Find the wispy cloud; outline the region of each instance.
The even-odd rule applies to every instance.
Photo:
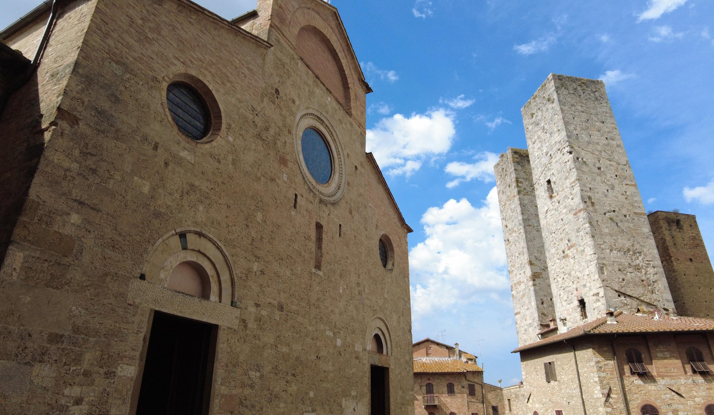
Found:
[[[474,157],[476,163],[453,162],[448,164],[445,169],[446,173],[457,178],[446,185],[447,188],[453,188],[464,182],[469,182],[475,179],[488,183],[494,181],[494,166],[498,161],[498,155],[490,152],[483,152]]]
[[[636,75],[629,73],[623,73],[620,69],[616,70],[606,71],[604,74],[600,75],[599,80],[602,80],[606,85],[613,86],[618,83],[628,79],[634,78]]]
[[[714,178],[705,186],[696,187],[692,188],[686,187],[683,190],[683,195],[685,199],[688,203],[695,201],[703,205],[709,205],[714,204]]]
[[[653,33],[649,36],[649,40],[656,43],[665,42],[671,42],[676,39],[681,39],[684,37],[684,33],[680,32],[674,32],[670,26],[664,25],[666,26],[658,26],[653,28]]]
[[[600,41],[603,43],[609,43],[611,40],[611,36],[607,33],[600,36]]]
[[[557,42],[557,37],[553,34],[551,34],[527,43],[518,45],[514,45],[513,49],[518,53],[526,56],[542,52],[548,51],[551,46]]]
[[[462,94],[453,99],[447,99],[441,98],[439,103],[445,104],[454,109],[462,109],[467,108],[475,103],[475,99],[466,99],[464,94]]]
[[[413,315],[416,320],[437,310],[452,309],[455,304],[463,305],[481,300],[482,294],[508,290],[506,259],[496,188],[493,188],[481,206],[474,206],[466,199],[450,200],[442,206],[429,208],[424,214],[421,219],[427,239],[410,250],[410,271],[416,283],[411,289]]]
[[[416,0],[416,1],[412,10],[414,17],[419,18],[424,18],[433,16],[432,2],[428,0]]]
[[[638,16],[638,22],[645,20],[655,20],[660,18],[664,14],[669,13],[675,10],[686,3],[688,0],[650,0],[648,4],[648,9],[646,10]]]
[[[369,106],[368,110],[368,114],[379,113],[377,114],[385,115],[389,115],[392,111],[392,107],[389,105],[383,102],[377,102],[379,103],[374,103]]]
[[[445,109],[436,109],[423,114],[413,114],[408,117],[401,114],[396,114],[391,117],[381,119],[373,128],[366,131],[367,151],[373,152],[381,168],[387,169],[387,174],[394,175],[410,175],[419,169],[424,158],[442,155],[449,151],[456,133],[455,128],[455,113]]]
[[[383,70],[379,68],[372,62],[368,62],[366,63],[361,63],[362,68],[366,76],[374,75],[380,78],[380,80],[385,80],[391,83],[395,82],[400,78],[394,70]]]
[[[501,116],[497,116],[494,120],[489,122],[487,121],[486,120],[485,125],[489,128],[490,132],[492,132],[498,127],[502,124],[513,124],[508,120],[506,119]]]
[[[648,204],[652,204],[656,202],[658,200],[655,198],[649,198],[647,201]]]

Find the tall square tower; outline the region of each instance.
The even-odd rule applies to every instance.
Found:
[[[610,308],[634,313],[639,309],[658,309],[670,313],[675,311],[672,299],[640,195],[602,81],[555,75],[551,75],[522,109],[534,185],[558,324],[561,331],[602,316]]]

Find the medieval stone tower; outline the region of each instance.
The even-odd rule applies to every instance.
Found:
[[[634,313],[639,309],[657,309],[674,314],[674,305],[638,189],[608,100],[603,82],[551,74],[522,110],[529,151],[510,149],[495,166],[502,212],[520,343],[534,342],[549,318],[556,318],[560,332],[605,315],[608,308]]]

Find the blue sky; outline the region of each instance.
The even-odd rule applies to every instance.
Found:
[[[714,251],[714,24],[714,2],[706,0],[606,0],[594,1],[538,0],[335,0],[365,74],[375,92],[368,96],[368,145],[376,156],[408,223],[416,230],[409,238],[414,340],[430,337],[452,344],[458,341],[463,349],[480,356],[489,383],[511,385],[522,378],[517,356],[510,353],[517,343],[492,165],[508,147],[526,148],[520,109],[550,73],[603,79],[647,210],[678,210],[696,215],[711,256]],[[255,0],[201,0],[196,2],[229,19],[255,7]],[[40,2],[29,0],[0,0],[0,26],[4,27]]]

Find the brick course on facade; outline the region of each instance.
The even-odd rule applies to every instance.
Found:
[[[319,0],[260,0],[252,18],[231,23],[187,0],[68,0],[61,1],[41,63],[28,82],[10,97],[0,120],[0,218],[0,414],[131,414],[141,404],[142,376],[146,375],[153,333],[166,316],[187,318],[208,328],[213,352],[205,354],[213,373],[201,413],[386,414],[409,414],[413,407],[407,227],[371,154],[365,154],[365,96],[369,91],[335,7]],[[204,141],[194,142],[179,131],[166,106],[167,86],[177,81],[197,89],[209,109],[213,129]],[[317,191],[296,152],[302,132],[298,123],[306,113],[313,126],[332,136],[333,180]],[[3,41],[27,57],[34,53],[50,13],[46,9],[34,19],[3,33]],[[190,264],[185,278],[200,278],[206,286],[200,299],[169,289],[178,265]],[[387,376],[388,391],[374,401],[374,372]],[[381,266],[379,240],[388,240],[389,267]],[[373,348],[374,335],[380,336],[381,354]],[[387,400],[380,413],[374,405]]]

